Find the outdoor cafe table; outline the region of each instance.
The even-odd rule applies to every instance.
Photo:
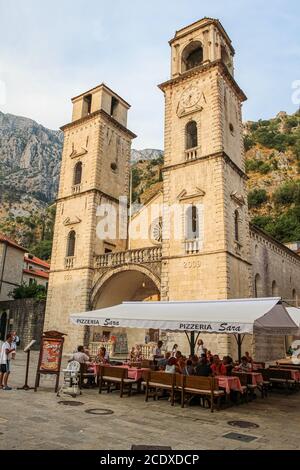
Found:
[[[216,376],[216,378],[218,382],[219,387],[224,388],[226,392],[226,394],[230,394],[231,391],[238,391],[243,394],[243,391],[239,378],[235,376]]]
[[[235,374],[247,374],[247,376],[251,376],[251,379],[252,385],[259,385],[263,383],[263,377],[261,373],[255,372],[245,372],[237,370],[238,371],[234,371]]]
[[[109,364],[102,364],[94,363],[90,365],[93,369],[96,376],[97,377],[99,377],[100,369],[101,365],[105,365],[107,367],[113,367],[124,368],[128,369],[128,378],[133,380],[139,383],[141,382],[143,376],[143,372],[150,370],[147,368],[142,368],[130,367],[129,365],[125,364],[126,365],[113,366]]]
[[[264,367],[263,363],[256,363],[252,365],[253,371],[260,370],[258,369],[263,369]]]

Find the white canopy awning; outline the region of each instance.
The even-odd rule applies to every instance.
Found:
[[[126,302],[112,307],[70,315],[71,321],[78,325],[113,327],[140,328],[147,329],[151,328],[156,329],[176,331],[192,331],[206,333],[249,334],[258,333],[277,335],[297,334],[298,327],[289,315],[279,298],[258,298],[254,299],[237,299],[210,301],[190,301]]]
[[[298,332],[294,335],[299,336],[300,336],[300,308],[292,307],[285,307],[293,321],[296,323],[299,328],[298,327]]]

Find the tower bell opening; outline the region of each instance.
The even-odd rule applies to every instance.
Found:
[[[201,65],[203,61],[203,50],[202,45],[200,41],[194,41],[184,48],[182,55],[182,72],[184,72]]]

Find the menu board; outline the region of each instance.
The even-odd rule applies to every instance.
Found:
[[[48,331],[43,334],[41,341],[41,345],[38,365],[35,384],[34,389],[36,393],[38,387],[39,387],[41,375],[47,374],[51,374],[56,375],[55,391],[58,392],[59,379],[62,357],[64,338],[65,334],[55,331]]]
[[[43,338],[42,345],[42,352],[40,368],[41,371],[45,371],[58,372],[59,370],[62,348],[62,343],[61,339],[51,339]]]

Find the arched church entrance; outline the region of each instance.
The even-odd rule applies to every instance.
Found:
[[[94,310],[108,307],[122,303],[124,301],[160,301],[160,281],[156,275],[146,268],[141,266],[132,267],[122,267],[111,270],[99,279],[94,288],[92,294],[91,303]],[[147,330],[131,328],[121,328],[91,327],[89,333],[89,340],[90,348],[95,352],[102,343],[116,356],[120,355],[124,356],[128,354],[133,346],[137,344],[141,344],[158,341],[159,335],[159,330]]]

